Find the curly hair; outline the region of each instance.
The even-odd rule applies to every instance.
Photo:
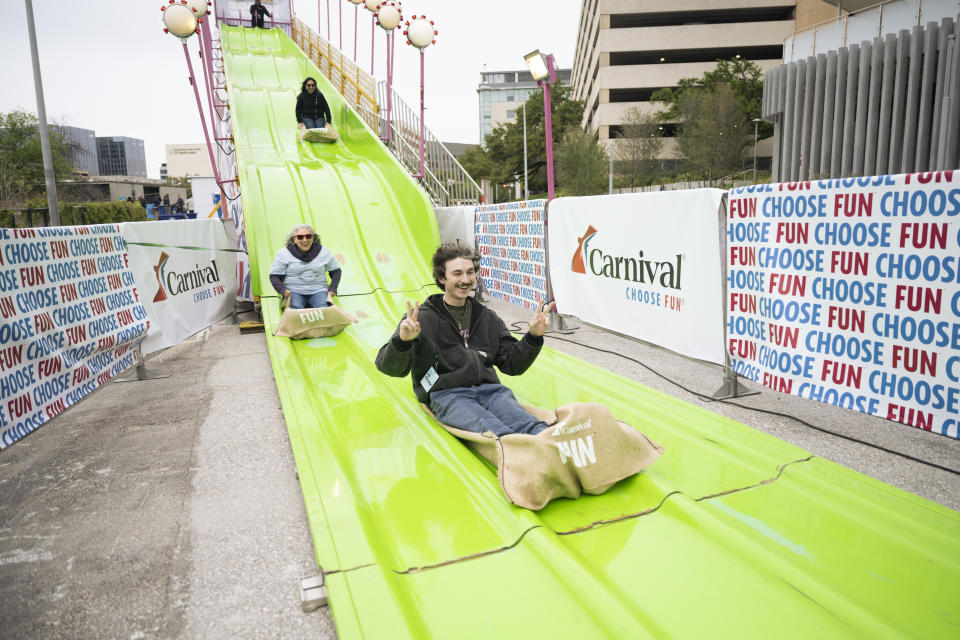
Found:
[[[286,245],[294,244],[294,237],[299,229],[308,229],[313,236],[315,244],[321,245],[320,237],[312,227],[310,224],[298,224],[286,235]]]
[[[466,246],[449,243],[443,244],[437,249],[432,258],[433,272],[435,283],[440,289],[445,289],[439,280],[446,276],[446,263],[451,260],[458,258],[465,258],[474,261],[474,250]]]

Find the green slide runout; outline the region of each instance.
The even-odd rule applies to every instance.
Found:
[[[269,350],[299,475],[318,562],[326,574],[331,608],[340,638],[960,638],[960,514],[827,461],[746,426],[547,348],[526,375],[504,379],[524,403],[550,407],[577,401],[597,401],[665,446],[666,453],[646,472],[622,482],[603,495],[557,500],[538,512],[512,507],[503,497],[490,466],[427,418],[414,398],[409,379],[388,378],[375,370],[374,356],[398,323],[408,299],[419,300],[436,291],[428,265],[439,236],[432,208],[422,191],[313,65],[282,31],[222,27],[222,41],[255,293],[261,294]],[[299,341],[269,336],[279,319],[278,300],[267,279],[270,265],[287,232],[300,222],[310,222],[343,265],[339,304],[361,321],[334,338]],[[315,76],[331,107],[341,142],[325,145],[298,142],[293,105],[303,79]]]

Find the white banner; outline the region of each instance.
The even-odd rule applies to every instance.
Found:
[[[960,171],[939,172],[759,185],[734,189],[730,194],[728,218],[728,343],[735,372],[773,389],[881,417],[957,438],[960,407]]]
[[[233,222],[211,219],[175,221],[124,223],[121,230],[126,241],[132,271],[151,322],[150,330],[142,348],[145,355],[175,344],[218,321],[232,311],[236,300],[237,284],[236,264],[237,244],[232,234]]]
[[[724,192],[717,188],[555,199],[548,208],[548,264],[558,312],[574,315],[587,322],[656,344],[680,354],[719,364],[724,364],[721,266],[718,213]]]
[[[0,449],[4,448],[56,416],[135,362],[135,349],[147,332],[147,314],[138,296],[118,225],[104,225],[15,229],[0,229]]]

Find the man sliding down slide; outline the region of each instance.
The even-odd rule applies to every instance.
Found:
[[[547,428],[547,424],[536,418],[520,406],[512,392],[500,383],[494,365],[507,375],[520,375],[532,365],[540,351],[549,322],[547,314],[554,303],[537,310],[530,323],[528,333],[519,341],[512,336],[499,316],[468,296],[477,283],[472,250],[466,247],[447,244],[437,250],[432,259],[435,282],[444,292],[432,295],[418,307],[407,301],[407,312],[392,337],[380,350],[376,359],[376,367],[387,375],[402,377],[411,372],[414,391],[419,401],[428,405],[438,421],[449,426],[476,433],[493,432],[497,437],[509,434],[536,434]]]

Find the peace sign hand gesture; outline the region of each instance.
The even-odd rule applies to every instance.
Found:
[[[399,336],[402,341],[411,341],[415,339],[419,336],[421,329],[418,319],[419,308],[408,300],[406,304],[407,306],[407,312],[406,316],[401,322],[399,326]]]
[[[544,306],[537,305],[537,310],[534,315],[529,324],[529,333],[534,336],[538,337],[542,337],[549,326],[550,319],[549,314],[556,304],[552,301]]]

